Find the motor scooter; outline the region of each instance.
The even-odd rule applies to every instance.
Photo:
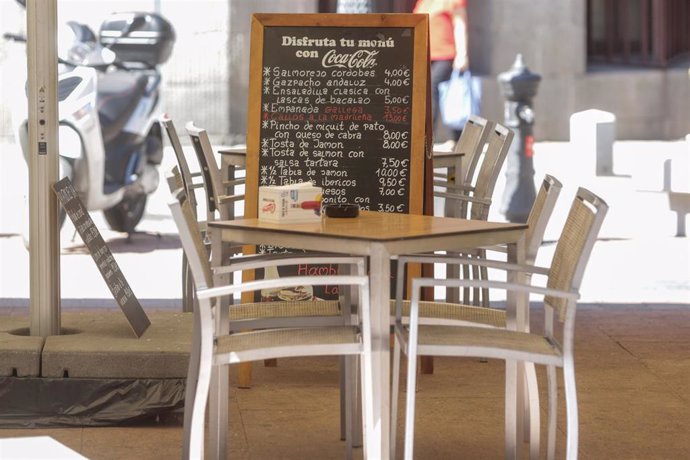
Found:
[[[111,230],[131,233],[143,217],[148,196],[157,189],[159,182],[158,168],[163,156],[161,129],[157,121],[161,114],[161,74],[158,67],[170,57],[176,35],[171,24],[159,14],[143,12],[113,13],[101,25],[98,38],[87,25],[71,21],[59,26],[58,43],[59,175],[70,177],[78,194],[88,210],[102,210]],[[13,111],[16,132],[24,157],[28,161],[28,107],[24,104]],[[15,34],[4,34],[5,38],[17,41],[27,40]],[[61,227],[66,217],[62,209],[58,220]]]

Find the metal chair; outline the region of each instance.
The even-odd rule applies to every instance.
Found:
[[[160,125],[167,135],[176,158],[177,166],[177,174],[181,182],[181,186],[186,190],[188,199],[195,215],[197,214],[197,202],[195,192],[196,189],[203,187],[202,183],[194,182],[195,178],[202,177],[200,172],[192,173],[189,167],[184,150],[181,145],[180,140],[173,122],[166,114],[159,119]],[[198,305],[195,295],[195,288],[193,284],[193,280],[188,266],[186,256],[183,251],[182,270],[182,304],[184,312],[191,312]],[[200,222],[201,230],[205,232],[205,225]],[[171,186],[171,191],[180,188],[177,186]]]
[[[363,358],[362,387],[365,427],[371,430],[373,417],[371,407],[371,351],[369,323],[368,284],[365,259],[360,257],[330,256],[331,263],[355,267],[357,275],[302,276],[260,280],[214,287],[213,276],[274,266],[292,265],[300,263],[323,263],[322,258],[309,256],[243,257],[225,266],[212,270],[208,261],[206,249],[198,229],[196,219],[184,191],[180,189],[170,207],[198,289],[199,308],[195,309],[194,332],[186,392],[184,457],[203,458],[204,420],[211,379],[211,369],[228,364],[282,357],[334,355],[359,355]],[[296,302],[292,309],[286,302],[279,309],[273,302],[241,303],[229,306],[229,325],[219,319],[225,317],[220,310],[225,302],[220,299],[244,292],[255,292],[265,289],[283,289],[296,288],[305,285],[350,285],[358,288],[357,309],[351,308],[351,298],[344,294],[340,300],[342,314],[337,317],[324,315],[310,320],[307,328],[303,319],[312,315],[318,306],[328,304],[322,301]],[[226,433],[228,403],[227,372],[215,372],[215,378],[219,391],[212,396],[212,410],[210,415],[214,458],[225,458],[227,453]],[[350,387],[345,390],[346,426],[352,427],[354,389]],[[353,443],[351,431],[347,430],[347,450],[350,455]],[[312,304],[310,308],[301,308],[307,303]],[[350,365],[348,372],[354,372],[354,366]]]
[[[477,165],[486,145],[487,137],[494,127],[494,123],[476,115],[471,114],[453,150],[455,154],[462,153],[461,171],[453,171],[448,174],[435,172],[433,184],[436,189],[433,195],[446,199],[445,217],[465,217],[467,213],[467,206],[465,201],[456,199],[452,191],[455,185],[461,185],[463,191],[471,187]],[[443,156],[445,152],[434,152],[434,159],[438,159]]]
[[[554,458],[555,448],[557,394],[556,367],[563,367],[567,416],[567,438],[566,455],[569,460],[577,458],[578,438],[577,411],[573,351],[576,302],[584,270],[608,208],[604,201],[586,189],[580,188],[574,200],[553,256],[550,268],[542,268],[531,265],[517,265],[477,259],[474,263],[494,268],[547,276],[545,288],[529,283],[512,283],[482,280],[444,280],[421,278],[413,279],[409,325],[402,321],[402,285],[397,288],[396,306],[393,389],[392,402],[397,403],[399,363],[401,350],[408,356],[407,395],[405,438],[405,458],[412,458],[413,448],[416,376],[416,356],[463,356],[505,360],[507,365],[513,366],[519,361],[547,366],[549,404],[547,458]],[[526,294],[531,293],[543,295],[544,327],[540,333],[502,328],[492,328],[462,325],[420,325],[423,313],[420,291],[423,287],[473,286],[501,289]],[[562,325],[562,343],[554,333],[554,313]],[[538,446],[532,446],[532,457],[540,455]],[[400,257],[405,262],[417,261],[414,257]],[[515,401],[506,401],[506,408],[515,407]],[[506,385],[515,385],[507,378]],[[507,426],[515,421],[506,419]],[[458,263],[467,263],[464,258]],[[398,415],[395,407],[392,414]],[[507,389],[506,394],[514,394]]]
[[[467,144],[467,161],[463,160],[462,183],[458,185],[445,181],[434,181],[435,186],[445,188],[447,191],[437,191],[434,195],[453,201],[457,201],[461,206],[459,210],[453,217],[478,219],[486,220],[494,188],[500,171],[503,165],[514,136],[513,131],[501,124],[478,120],[468,127],[467,141],[463,140],[465,129],[456,147],[463,150]],[[483,142],[485,138],[486,149]]]
[[[216,219],[216,211],[220,220],[226,220],[234,218],[233,207],[235,203],[244,199],[244,194],[224,194],[223,191],[229,186],[233,187],[244,181],[223,181],[222,173],[216,161],[206,130],[195,126],[193,122],[188,122],[186,126],[202,171],[203,182],[207,201],[208,217],[209,221]],[[340,316],[337,306],[337,301],[324,301],[323,306],[309,316]],[[224,246],[222,260],[227,260],[231,256],[242,253],[242,248]],[[278,313],[287,306],[284,302],[276,302],[272,307],[274,314],[279,314],[283,316],[290,316],[290,313]],[[330,263],[330,254],[310,254],[312,258],[316,257],[320,258],[320,263]],[[266,257],[272,260],[286,256],[275,254],[266,254],[252,257]],[[311,303],[302,307],[308,310],[313,307]]]
[[[229,318],[233,326],[243,329],[270,327],[285,327],[311,325],[341,324],[343,313],[338,300],[310,300],[302,301],[293,301],[259,302],[245,302],[231,310]],[[224,265],[213,270],[214,275],[229,275],[238,270],[234,267],[242,267],[250,263],[261,269],[261,263],[271,266],[293,265],[297,263],[318,263],[322,264],[326,261],[333,264],[333,254],[312,253],[305,257],[299,258],[294,255],[276,254],[236,256],[226,260]],[[184,192],[184,211],[190,215],[196,217],[186,191],[181,187],[183,183],[179,169],[175,165],[168,175],[167,181],[173,195],[181,197]],[[197,230],[206,255],[205,262],[209,269],[203,272],[203,282],[206,287],[213,286],[213,276],[204,276],[211,271],[207,249],[197,222]],[[194,277],[195,281],[201,274]],[[186,256],[189,251],[184,251]],[[283,261],[288,259],[290,263]]]
[[[438,301],[420,301],[420,323],[425,324],[465,324],[501,328],[506,327],[506,313],[505,309]],[[547,226],[562,188],[560,181],[547,174],[542,182],[527,220],[528,227],[525,233],[525,263],[533,266]],[[527,390],[530,394],[529,416],[530,420],[530,444],[539,446],[539,422],[540,418],[539,397],[537,390],[536,371],[533,366],[528,365],[526,370]],[[448,263],[450,267],[463,261],[469,264],[476,260],[465,257],[449,256],[441,254],[428,254],[424,255],[407,256],[400,259],[399,263],[403,270],[406,263],[412,262],[421,263]],[[410,314],[410,300],[402,300],[401,307],[402,320],[406,322]],[[492,246],[486,250],[506,253],[505,246]],[[392,300],[390,305],[393,322],[396,317],[396,301]]]
[[[188,199],[196,214],[197,204],[195,193],[195,189],[203,187],[202,183],[194,182],[195,178],[201,177],[201,172],[192,173],[189,166],[184,150],[182,146],[173,121],[166,114],[159,119],[160,125],[166,133],[173,150],[184,187],[187,192]]]
[[[543,241],[544,234],[562,187],[561,181],[550,175],[546,175],[541,183],[527,221],[528,228],[525,233],[525,263],[530,265],[534,264],[539,249]],[[425,323],[454,322],[467,322],[484,324],[488,326],[505,327],[505,310],[458,303],[430,301],[420,301],[420,307]],[[418,255],[407,255],[399,259],[399,263],[404,270],[405,263],[443,263],[447,261],[452,264],[458,264],[463,261],[470,264],[476,261],[464,256],[449,256],[442,254],[420,254]],[[410,300],[402,300],[402,317],[409,317],[410,307]],[[494,246],[485,248],[485,250],[506,253],[505,246]],[[396,300],[391,300],[391,314],[394,319],[396,312]]]
[[[476,171],[466,177],[466,183],[460,186],[449,187],[445,198],[463,203],[460,209],[461,214],[456,217],[478,220],[487,220],[497,179],[502,168],[514,136],[514,132],[501,124],[495,123],[487,136],[487,148],[477,161]],[[489,303],[488,290],[471,289],[464,289],[462,299],[464,303],[487,306]],[[483,267],[473,266],[471,274],[469,265],[462,266],[463,278],[487,279],[487,270]],[[460,298],[459,292],[455,289],[449,289],[447,300],[453,302],[458,302]],[[486,255],[483,249],[479,249],[465,254],[469,256],[484,259]],[[459,268],[448,267],[448,278],[455,278],[459,276]]]
[[[234,203],[244,200],[244,194],[235,193],[235,187],[244,184],[244,179],[223,179],[221,169],[217,162],[206,130],[195,126],[193,122],[188,122],[185,126],[200,166],[204,189],[206,193],[207,221],[214,221],[216,211],[222,221],[235,218]]]

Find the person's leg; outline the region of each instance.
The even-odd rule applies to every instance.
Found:
[[[446,129],[444,129],[440,133],[437,128],[445,128],[444,126],[437,126],[441,122],[437,122],[440,114],[439,95],[438,85],[442,82],[449,80],[452,72],[452,60],[440,60],[438,61],[431,61],[430,73],[431,79],[431,102],[432,124],[434,133],[438,132],[440,141],[445,141],[447,139]]]

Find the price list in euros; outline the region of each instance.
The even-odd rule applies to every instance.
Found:
[[[323,188],[323,203],[357,203],[362,209],[387,212],[408,212],[411,159],[413,30],[406,28],[269,27],[265,30],[262,69],[262,82],[259,166],[259,185],[282,185],[298,182],[310,181]]]

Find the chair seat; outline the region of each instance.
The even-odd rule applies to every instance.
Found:
[[[462,356],[524,360],[546,365],[561,365],[562,360],[560,350],[546,338],[539,335],[502,329],[466,326],[431,326],[419,325],[418,350],[418,355],[449,356],[458,356],[457,349],[462,348]],[[409,343],[409,331],[406,325],[402,331],[396,327],[397,333],[405,346]]]
[[[289,301],[267,302],[244,303],[233,305],[230,309],[229,315],[231,321],[238,321],[255,319],[260,318],[276,318],[324,316],[340,316],[341,312],[338,300],[327,301]]]
[[[220,361],[232,363],[250,360],[270,359],[278,357],[303,356],[305,348],[314,347],[319,347],[319,354],[328,355],[356,354],[361,352],[362,346],[359,329],[355,326],[329,326],[329,327],[270,329],[242,332],[216,338],[216,356]]]
[[[420,301],[420,322],[423,323],[425,318],[430,318],[436,320],[444,320],[456,322],[466,322],[475,323],[498,328],[505,328],[506,322],[505,310],[452,303],[429,301]],[[410,317],[410,301],[405,299],[402,303],[402,317]],[[390,305],[391,311],[391,315],[395,317],[395,301],[391,300]]]

